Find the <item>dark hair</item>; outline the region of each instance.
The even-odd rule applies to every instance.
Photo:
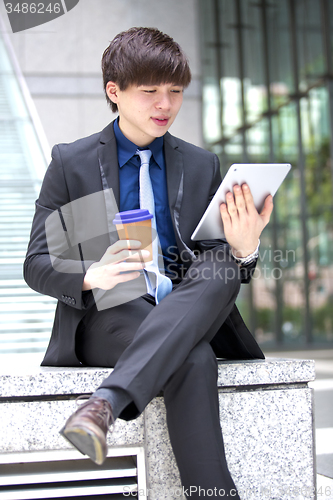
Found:
[[[187,58],[179,45],[169,36],[154,28],[134,27],[117,35],[104,52],[102,59],[102,65],[104,89],[106,93],[106,86],[109,81],[115,82],[121,90],[125,90],[131,85],[159,85],[163,83],[172,83],[186,88],[191,80],[191,74]],[[117,111],[117,105],[111,101],[106,94],[106,98],[113,112]]]

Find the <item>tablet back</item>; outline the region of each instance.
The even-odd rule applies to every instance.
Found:
[[[233,186],[237,184],[241,185],[247,183],[250,188],[256,208],[260,213],[265,199],[270,193],[273,197],[291,168],[291,164],[233,164],[229,169],[216,193],[191,237],[192,240],[215,239],[224,237],[223,225],[220,214],[220,208],[221,203],[225,202],[227,192],[233,190]]]

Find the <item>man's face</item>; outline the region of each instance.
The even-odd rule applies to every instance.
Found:
[[[183,99],[183,87],[172,84],[130,86],[125,90],[121,91],[116,83],[109,82],[106,88],[108,95],[112,101],[117,104],[119,113],[119,126],[124,135],[132,142],[141,147],[147,146],[157,137],[163,136],[167,131],[175,119],[181,106]]]

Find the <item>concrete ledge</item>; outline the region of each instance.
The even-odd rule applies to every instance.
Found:
[[[58,395],[85,394],[93,392],[103,380],[113,370],[105,368],[73,368],[29,366],[15,366],[11,369],[7,369],[5,373],[0,373],[0,398],[29,397],[47,395]],[[314,360],[299,360],[268,358],[264,360],[230,361],[219,360],[218,384],[219,388],[251,386],[259,386],[281,384],[306,383],[315,379],[315,373]]]
[[[313,392],[306,384],[315,379],[314,362],[310,360],[268,359],[240,362],[220,361],[218,379],[221,421],[228,463],[231,472],[243,500],[269,499],[274,500],[314,499],[315,479],[313,412]],[[63,450],[68,448],[67,443],[58,433],[67,418],[75,409],[74,395],[92,393],[111,370],[98,368],[35,368],[6,370],[0,377],[0,454],[47,450]],[[143,447],[146,456],[147,484],[150,500],[172,500],[178,498],[181,487],[177,468],[166,429],[164,398],[155,398],[137,420],[130,422],[117,421],[114,433],[109,436],[109,445],[115,447]]]

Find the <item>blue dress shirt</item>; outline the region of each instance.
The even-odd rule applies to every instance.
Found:
[[[155,206],[156,225],[162,251],[164,257],[166,270],[167,266],[170,261],[174,262],[178,251],[168,201],[165,160],[163,148],[164,142],[163,137],[158,137],[146,148],[138,148],[141,149],[150,149],[152,153],[149,170],[154,194]],[[124,136],[119,127],[117,119],[114,123],[114,130],[117,143],[117,148],[119,168],[120,202],[119,210],[122,211],[132,210],[140,208],[139,195],[139,171],[141,163],[139,156],[135,154],[138,147]]]

